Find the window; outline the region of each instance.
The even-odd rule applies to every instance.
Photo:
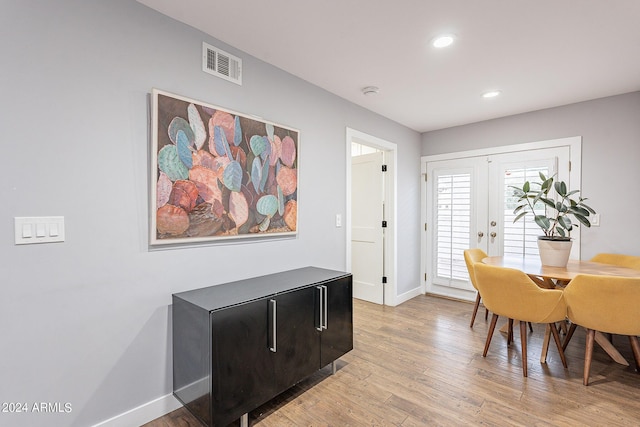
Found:
[[[435,246],[435,251],[437,259],[436,266],[438,279],[444,279],[451,284],[450,280],[469,280],[464,259],[463,251],[469,247],[469,241],[471,222],[471,173],[456,173],[450,174],[446,173],[441,175],[436,175],[437,200]]]
[[[525,181],[539,181],[539,173],[543,173],[546,177],[550,175],[548,167],[536,167],[528,168],[524,168],[510,169],[504,171],[504,215],[503,219],[504,229],[503,253],[507,256],[511,255],[524,256],[538,256],[537,238],[540,234],[540,230],[529,215],[515,223],[513,221],[516,216],[513,211],[517,205],[517,197],[514,193],[512,186],[521,187]],[[543,202],[538,202],[535,206],[535,214],[544,214],[545,208]]]

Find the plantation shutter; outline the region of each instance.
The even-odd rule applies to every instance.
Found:
[[[437,206],[435,218],[436,231],[435,235],[436,279],[439,284],[457,287],[456,280],[468,282],[469,278],[464,259],[463,251],[469,247],[470,241],[472,200],[471,195],[472,187],[471,172],[452,173],[442,172],[435,174],[437,194]],[[462,287],[467,288],[468,285]]]
[[[537,167],[510,169],[504,171],[504,215],[503,219],[504,229],[504,242],[503,251],[505,256],[513,255],[518,256],[538,256],[537,237],[541,234],[540,229],[535,223],[531,214],[515,223],[512,222],[516,216],[513,211],[517,205],[517,201],[518,197],[514,194],[514,190],[511,186],[522,188],[523,183],[527,181],[534,182],[540,182],[539,173],[542,172],[547,178],[550,174],[549,167],[546,166],[542,167]],[[535,214],[544,214],[545,210],[545,206],[542,202],[538,202],[535,206]]]

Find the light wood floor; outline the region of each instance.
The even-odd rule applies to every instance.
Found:
[[[594,352],[590,386],[582,386],[585,332],[578,329],[566,351],[569,369],[563,368],[555,346],[551,343],[546,365],[539,362],[544,326],[536,324],[528,339],[528,378],[522,378],[519,328],[514,327],[515,343],[507,348],[505,335],[496,330],[487,358],[481,357],[487,330],[482,306],[473,329],[468,328],[473,305],[429,296],[419,296],[397,307],[383,307],[354,299],[354,349],[338,361],[338,371],[333,377],[328,366],[250,414],[250,425],[262,427],[311,426],[450,426],[473,425],[506,426],[619,426],[640,425],[640,377],[633,368],[616,364],[598,347]],[[201,426],[197,420],[182,408],[145,425],[152,427]],[[633,361],[628,338],[614,335],[614,344],[629,361]]]

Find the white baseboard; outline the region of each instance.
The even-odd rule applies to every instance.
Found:
[[[409,291],[397,296],[394,305],[398,305],[411,299],[415,297],[423,294],[423,293],[420,286]]]
[[[181,407],[182,405],[172,394],[168,394],[118,415],[94,425],[93,427],[124,427],[139,426],[149,422]]]

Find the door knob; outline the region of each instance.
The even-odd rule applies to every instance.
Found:
[[[491,221],[490,225],[493,227],[495,227],[497,225],[496,221]]]
[[[478,237],[482,238],[484,235],[485,234],[481,231],[480,231],[477,233]]]
[[[497,232],[491,232],[490,235],[492,238],[495,238],[497,234],[495,233]]]

